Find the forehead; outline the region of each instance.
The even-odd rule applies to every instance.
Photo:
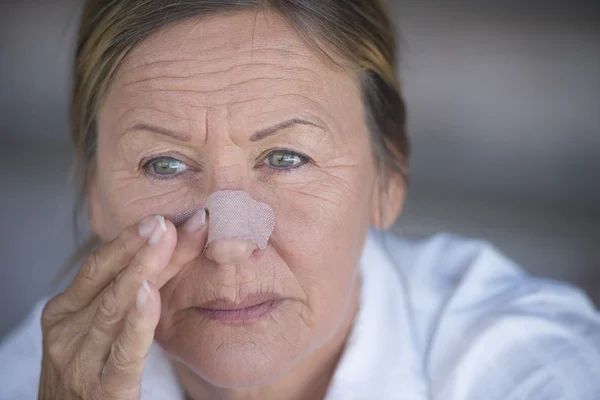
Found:
[[[263,56],[279,58],[288,56],[287,52],[293,53],[297,59],[302,58],[306,61],[315,61],[315,54],[311,51],[295,29],[280,15],[271,11],[239,12],[196,17],[170,25],[154,33],[140,44],[129,58],[129,66],[134,68],[146,65],[149,60],[159,63],[162,61],[169,62],[176,60],[178,56],[182,56],[182,61],[219,61],[224,65],[237,60],[230,60],[232,53],[239,53],[240,58],[246,57],[249,62],[251,57],[263,58]],[[226,55],[228,59],[219,59]],[[266,55],[264,51],[272,51]]]
[[[121,68],[110,90],[107,103],[112,103],[113,109],[123,117],[132,112],[137,114],[152,113],[155,118],[162,113],[167,117],[189,122],[190,114],[197,115],[199,110],[224,107],[238,118],[246,119],[256,117],[260,113],[296,111],[300,108],[323,119],[336,119],[335,115],[348,107],[348,97],[359,97],[356,81],[349,73],[326,59],[303,40],[295,29],[276,13],[267,11],[255,12],[243,12],[192,19],[169,26],[153,34],[132,51]]]

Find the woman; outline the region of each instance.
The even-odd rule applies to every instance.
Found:
[[[406,181],[407,150],[403,106],[395,73],[395,41],[383,6],[372,0],[338,2],[318,0],[199,0],[89,1],[84,12],[76,55],[72,136],[79,162],[90,225],[100,244],[85,259],[70,288],[36,309],[27,323],[7,339],[0,351],[3,377],[10,376],[0,390],[1,399],[311,399],[600,399],[600,317],[579,290],[529,277],[484,243],[442,235],[414,244],[384,233],[401,211]]]

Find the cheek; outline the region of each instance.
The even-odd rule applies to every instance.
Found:
[[[200,180],[194,177],[175,180],[171,183],[166,183],[162,181],[153,181],[149,178],[141,174],[133,174],[123,170],[105,170],[98,173],[99,191],[101,195],[100,202],[102,206],[104,219],[110,223],[110,234],[116,236],[126,227],[135,223],[150,215],[157,214],[169,216],[188,208],[197,201],[204,191]]]
[[[310,315],[315,319],[313,326],[330,327],[346,305],[353,288],[358,270],[358,264],[369,222],[370,182],[368,172],[365,168],[336,168],[335,173],[322,174],[319,178],[298,187],[289,186],[283,190],[279,190],[274,208],[276,216],[276,227],[270,242],[281,259],[294,275],[305,294]]]

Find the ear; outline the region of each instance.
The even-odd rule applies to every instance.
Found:
[[[394,223],[402,211],[404,203],[406,188],[403,176],[399,173],[395,172],[390,174],[386,182],[381,182],[379,176],[376,180],[371,201],[371,223],[377,230],[386,230]]]

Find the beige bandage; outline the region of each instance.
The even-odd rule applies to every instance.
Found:
[[[274,229],[275,220],[273,209],[267,204],[252,199],[249,193],[239,190],[222,190],[213,193],[200,205],[176,215],[173,220],[174,224],[178,226],[182,224],[204,207],[207,212],[209,224],[207,245],[214,240],[225,238],[240,238],[254,241],[260,250],[264,250]]]

